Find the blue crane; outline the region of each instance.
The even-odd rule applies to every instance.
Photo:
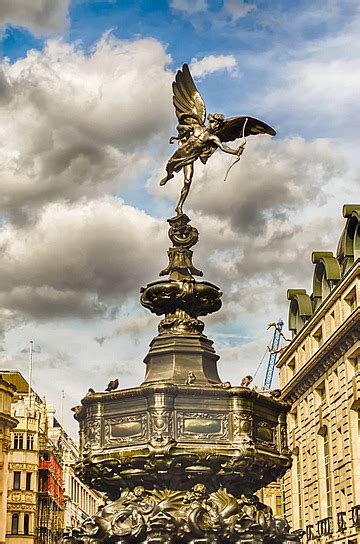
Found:
[[[272,325],[274,328],[274,333],[270,349],[270,353],[266,372],[263,389],[271,389],[271,388],[275,366],[280,352],[279,347],[282,334],[282,330],[284,323],[281,318],[277,323],[269,323],[268,330]]]

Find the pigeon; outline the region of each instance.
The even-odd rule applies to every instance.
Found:
[[[113,380],[111,380],[108,385],[106,389],[104,390],[109,392],[115,390],[119,387],[119,380],[117,379]]]
[[[93,388],[89,388],[87,393],[86,396],[92,395],[95,394],[95,390]]]
[[[253,377],[249,375],[248,375],[244,377],[241,382],[241,387],[246,387],[248,388],[250,384],[253,380]]]
[[[185,383],[187,384],[185,385],[191,385],[196,381],[196,377],[194,373],[191,371],[189,371],[188,374],[188,376]]]
[[[281,397],[281,390],[279,389],[275,389],[270,391],[270,396],[276,399]]]

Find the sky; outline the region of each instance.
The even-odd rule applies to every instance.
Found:
[[[263,384],[267,362],[266,347],[273,337],[266,324],[281,318],[287,321],[289,288],[312,289],[311,251],[335,251],[343,226],[342,205],[359,202],[360,160],[360,132],[357,124],[360,116],[360,5],[355,0],[35,0],[0,0],[0,190],[0,368],[21,370],[27,376],[29,340],[34,342],[33,388],[59,409],[62,389],[65,394],[65,423],[72,436],[78,430],[69,408],[79,403],[89,387],[102,392],[111,378],[119,377],[123,389],[141,384],[145,369],[143,361],[160,319],[139,305],[139,288],[153,281],[167,264],[167,218],[172,217],[182,182],[180,173],[164,187],[159,186],[167,160],[174,151],[168,139],[177,132],[171,87],[177,69],[188,63],[208,111],[228,116],[251,115],[275,128],[278,136],[249,136],[242,158],[223,182],[231,157],[218,151],[205,165],[196,163],[193,185],[184,209],[200,232],[200,241],[194,249],[194,265],[204,271],[204,279],[217,284],[224,293],[222,311],[205,318],[205,333],[215,342],[221,377],[236,386],[244,375],[257,373],[255,383]]]

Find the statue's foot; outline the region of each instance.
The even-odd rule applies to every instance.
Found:
[[[183,215],[183,212],[181,207],[176,207],[175,209],[177,216]]]
[[[167,176],[160,181],[160,185],[162,186],[166,184],[169,180],[173,178],[175,176],[172,174],[168,174]]]

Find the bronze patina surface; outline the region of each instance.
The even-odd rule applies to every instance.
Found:
[[[106,505],[63,540],[72,544],[109,543],[117,542],[133,544],[238,543],[275,543],[298,542],[300,534],[291,533],[285,520],[274,516],[270,508],[260,502],[254,492],[282,476],[292,463],[286,437],[286,404],[274,396],[263,394],[250,387],[251,377],[247,376],[239,388],[220,380],[217,368],[218,359],[211,340],[204,335],[204,324],[199,318],[221,309],[221,290],[210,282],[196,280],[194,276],[202,276],[202,272],[194,267],[192,248],[198,240],[198,233],[181,209],[184,198],[183,192],[177,210],[177,216],[168,220],[171,245],[168,252],[169,264],[159,275],[169,277],[151,283],[141,290],[141,304],[157,315],[163,316],[145,359],[146,371],[144,382],[137,388],[96,393],[92,389],[74,410],[80,426],[80,459],[76,469],[79,477],[90,486],[106,494]],[[185,67],[177,75],[174,90],[174,102],[179,111],[183,107],[179,92],[183,85],[195,93],[191,77]],[[210,155],[216,148],[210,136],[201,141],[201,149],[193,153],[191,162],[178,161],[187,173],[197,157]],[[191,146],[198,129],[190,124],[193,131],[171,164]],[[179,119],[189,130],[189,116],[185,107]],[[236,117],[228,126],[235,133],[242,125]],[[251,120],[247,126],[261,132],[257,120]],[[201,107],[199,96],[193,94],[197,107]]]
[[[262,121],[249,116],[245,116],[226,118],[221,114],[210,114],[206,117],[206,110],[205,104],[192,78],[188,65],[184,64],[181,70],[177,72],[173,86],[173,102],[177,118],[179,122],[177,126],[178,136],[170,138],[170,144],[177,140],[179,146],[169,160],[166,166],[167,175],[159,182],[163,185],[173,178],[174,174],[183,170],[184,178],[184,183],[176,209],[178,215],[183,214],[183,205],[188,195],[194,174],[194,162],[199,158],[204,165],[214,152],[219,149],[226,153],[237,156],[235,163],[239,160],[245,146],[246,136],[261,134],[277,135],[275,130]],[[234,141],[242,136],[242,142],[236,150],[224,144],[224,142]],[[231,167],[230,166],[225,177],[226,178]],[[206,126],[206,118],[209,120]]]

